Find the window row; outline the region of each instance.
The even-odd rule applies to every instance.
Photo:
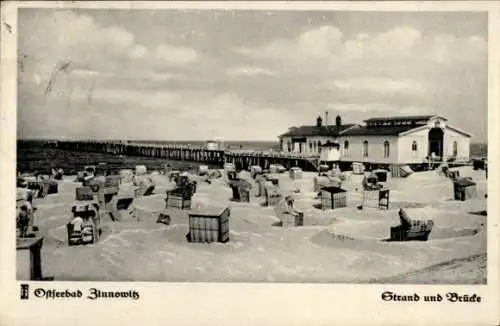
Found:
[[[390,156],[390,143],[389,141],[385,141],[383,145],[384,153],[384,158],[389,158]],[[363,141],[363,157],[368,157],[369,155],[369,144],[367,140]],[[347,151],[349,147],[349,142],[347,141],[345,141],[344,143],[344,147]]]
[[[320,141],[308,141],[309,152],[321,152],[321,148],[322,142]],[[384,158],[390,158],[390,141],[385,141],[383,145],[384,149]],[[362,151],[363,153],[363,157],[369,157],[369,144],[366,139],[363,143],[363,147]],[[452,156],[457,156],[458,152],[458,145],[456,141],[454,141],[452,147],[453,152]],[[418,152],[418,145],[417,141],[413,141],[411,145],[411,149],[414,153]],[[292,142],[288,140],[287,145],[288,152],[292,152],[293,148],[292,147]],[[349,141],[345,140],[344,143],[344,150],[347,152],[349,149]],[[300,153],[304,149],[300,145]]]

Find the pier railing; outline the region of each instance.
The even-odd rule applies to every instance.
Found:
[[[227,162],[234,163],[237,168],[246,169],[253,165],[261,166],[263,169],[267,169],[272,164],[280,164],[287,168],[295,167],[299,167],[306,171],[316,171],[315,162],[320,156],[302,153],[293,153],[274,151],[264,151],[239,149],[235,150],[218,150],[208,149],[202,146],[182,144],[164,144],[133,142],[107,141],[58,141],[56,142],[47,142],[45,146],[66,150],[81,152],[92,152],[105,153],[114,155],[133,156],[139,156],[161,158],[167,160],[174,160],[194,162],[222,167]]]

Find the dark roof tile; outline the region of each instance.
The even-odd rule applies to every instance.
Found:
[[[353,124],[344,124],[338,128],[334,125],[330,125],[325,127],[311,126],[307,126],[293,127],[287,132],[279,136],[282,137],[293,137],[316,136],[338,136],[339,133],[355,125]]]
[[[410,130],[416,128],[416,126],[406,125],[404,126],[380,126],[376,127],[358,126],[342,132],[341,136],[387,136],[396,135]]]

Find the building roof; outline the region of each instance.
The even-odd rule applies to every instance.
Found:
[[[282,137],[294,137],[317,136],[337,136],[343,131],[349,128],[354,126],[354,124],[342,124],[338,129],[336,125],[332,125],[319,127],[315,125],[313,126],[307,126],[293,127],[287,132],[279,136]]]
[[[315,125],[309,126],[292,127],[288,131],[278,137],[296,137],[319,136],[328,136],[332,137],[343,136],[396,136],[404,133],[408,133],[419,130],[432,118],[439,118],[448,121],[444,118],[436,115],[415,115],[411,116],[374,117],[364,120],[366,126],[361,124],[343,124],[338,129],[336,125],[323,126],[319,127]],[[446,127],[470,137],[471,135],[454,127],[448,126]]]
[[[439,117],[435,115],[414,115],[412,116],[402,116],[382,117],[375,117],[364,120],[366,122],[372,122],[393,121],[398,120],[413,121],[421,121],[425,120],[426,121],[434,117]],[[442,119],[447,120],[446,118],[440,117]]]
[[[342,136],[395,136],[415,128],[415,126],[409,125],[404,125],[402,126],[386,126],[380,127],[358,126],[354,127],[341,133]]]

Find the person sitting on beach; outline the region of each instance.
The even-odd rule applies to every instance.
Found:
[[[82,230],[83,222],[84,222],[82,218],[79,216],[75,216],[71,222],[70,222],[73,226],[73,232],[81,232]]]
[[[378,190],[382,188],[382,185],[378,184],[378,179],[377,175],[372,173],[372,174],[369,175],[364,177],[362,183],[364,190]]]

